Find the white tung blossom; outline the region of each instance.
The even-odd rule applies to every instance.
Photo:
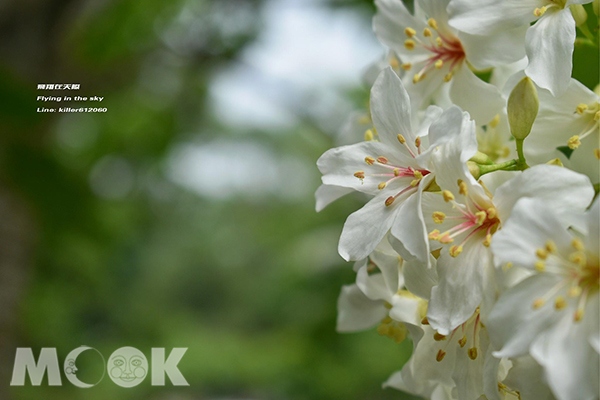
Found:
[[[567,89],[572,69],[572,57],[576,32],[576,24],[569,6],[588,3],[594,0],[451,0],[447,10],[451,16],[449,24],[457,29],[468,33],[492,38],[505,31],[524,27],[528,28],[525,41],[514,45],[521,48],[525,46],[529,64],[525,71],[539,86],[549,90],[555,95],[562,94]],[[493,41],[489,51],[502,53],[507,50],[502,42]],[[530,26],[533,21],[537,21],[534,25]]]
[[[347,219],[340,239],[339,253],[346,260],[363,259],[372,252],[390,230],[396,240],[397,250],[405,259],[416,258],[427,264],[429,250],[420,208],[422,192],[432,185],[436,173],[429,161],[431,150],[462,141],[464,137],[475,137],[474,124],[469,121],[469,116],[456,107],[452,107],[443,112],[437,107],[430,108],[419,131],[413,131],[411,121],[411,109],[409,99],[400,79],[389,67],[381,73],[371,92],[371,115],[380,141],[369,141],[328,150],[316,163],[323,175],[322,180],[324,185],[348,188],[374,196],[365,206]],[[457,162],[466,162],[470,155],[459,151],[447,154],[458,157]]]
[[[503,294],[490,315],[489,323],[492,339],[499,350],[495,355],[499,357],[511,357],[530,353],[543,367],[547,380],[557,398],[567,400],[580,400],[597,398],[599,392],[600,336],[599,328],[600,298],[599,294],[600,276],[599,256],[600,238],[600,207],[598,201],[587,211],[580,216],[572,214],[557,215],[555,211],[545,203],[530,199],[522,199],[515,207],[513,214],[502,231],[498,234],[491,248],[499,261],[513,263],[536,273]]]
[[[471,114],[478,124],[482,125],[492,120],[505,104],[498,89],[494,86],[478,78],[470,68],[482,70],[515,62],[524,57],[525,54],[521,44],[525,30],[521,28],[506,30],[492,37],[479,36],[460,32],[448,25],[448,15],[446,11],[448,0],[415,0],[415,15],[411,14],[400,0],[376,0],[377,13],[374,19],[374,29],[381,42],[397,53],[402,62],[401,67],[413,73],[407,75],[407,86],[411,96],[418,107],[429,104],[433,95],[444,85],[450,85],[449,95],[452,102]],[[491,52],[492,42],[504,50],[500,52]]]

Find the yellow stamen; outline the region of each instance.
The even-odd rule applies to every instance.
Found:
[[[443,46],[443,42],[441,38],[439,37],[437,37],[436,40],[435,39],[437,45],[441,47]]]
[[[354,176],[360,179],[364,179],[365,178],[365,174],[364,171],[358,171],[354,173]]]
[[[534,263],[534,267],[536,271],[540,272],[544,272],[546,268],[546,266],[544,262],[542,261],[537,261]]]
[[[365,157],[365,162],[369,165],[373,165],[375,163],[375,159],[371,157]]]
[[[442,68],[444,64],[443,60],[439,59],[441,60],[436,61],[435,64],[434,63],[436,69],[440,69]]]
[[[443,349],[439,349],[439,350],[436,356],[436,361],[441,362],[444,358],[446,354],[447,353],[442,350]]]
[[[430,27],[435,30],[439,29],[438,28],[437,21],[435,19],[431,18],[427,21],[427,22]]]
[[[396,57],[392,57],[389,61],[390,66],[394,69],[398,69],[399,65],[400,67],[398,59]]]
[[[446,216],[445,213],[437,211],[435,212],[434,212],[432,216],[434,223],[439,224],[443,223]]]
[[[548,254],[546,250],[542,248],[540,248],[536,250],[536,256],[541,259],[544,260],[547,258]]]
[[[442,341],[446,339],[446,336],[438,333],[439,332],[435,332],[434,335],[434,340],[437,341]]]
[[[586,258],[585,253],[581,252],[574,252],[576,253],[572,253],[569,257],[570,261],[583,267],[586,265]]]
[[[390,330],[390,326],[386,324],[379,324],[377,328],[377,333],[382,336],[386,336],[389,334]]]
[[[597,159],[600,160],[600,148],[596,148],[595,150],[594,148],[594,154]]]
[[[398,134],[397,137],[398,141],[402,144],[406,143],[406,141],[403,135],[402,134]]]
[[[534,14],[536,17],[540,17],[546,12],[547,8],[548,7],[540,7],[542,8],[537,8],[534,10]]]
[[[581,321],[583,319],[584,315],[584,310],[580,308],[576,310],[574,314],[574,321],[577,322]]]
[[[421,320],[421,324],[425,325],[429,325],[429,322],[427,317],[425,317]]]
[[[491,244],[492,236],[491,234],[487,234],[485,239],[483,243],[483,244],[485,247],[489,247]]]
[[[397,168],[396,168],[392,171],[394,172],[394,176],[399,176],[400,172],[401,171]]]
[[[449,202],[455,199],[454,195],[448,190],[444,190],[442,193],[443,197],[445,201],[445,202]]]
[[[420,136],[417,136],[415,140],[415,145],[417,148],[421,146],[421,140]]]
[[[401,68],[407,71],[411,69],[412,68],[412,64],[410,63],[404,63],[400,65]]]
[[[551,240],[548,240],[545,245],[546,250],[550,253],[555,254],[557,250],[556,244]]]
[[[420,180],[421,179],[416,179],[412,181],[411,181],[410,185],[413,187],[415,187],[419,184]]]
[[[387,198],[385,202],[385,205],[389,207],[395,200],[396,199],[392,196],[391,196]]]
[[[413,174],[415,178],[420,179],[418,180],[423,179],[423,176],[421,172],[417,170],[415,170]]]
[[[444,76],[444,81],[446,82],[450,82],[451,78],[452,80],[453,74],[454,73],[450,72],[448,73]]]
[[[429,239],[432,240],[438,240],[439,238],[440,231],[439,230],[435,230],[431,232],[430,232],[428,236]]]
[[[461,348],[462,348],[466,345],[467,339],[466,335],[463,335],[463,336],[458,342]]]
[[[390,324],[392,322],[392,318],[388,316],[386,316],[382,321],[382,323],[386,324]]]
[[[369,129],[365,131],[364,138],[365,141],[372,141],[374,138],[373,131]]]
[[[407,39],[404,43],[405,48],[408,50],[413,50],[415,47],[415,41],[411,39]]]
[[[492,128],[494,128],[499,124],[500,120],[500,116],[501,115],[497,114],[496,115],[488,125]]]
[[[489,219],[493,219],[495,218],[497,214],[497,209],[496,211],[495,207],[491,207],[487,209],[487,215]]]
[[[575,135],[571,137],[567,142],[568,147],[573,150],[577,149],[581,144],[581,143],[580,139],[578,135]]]
[[[388,159],[387,158],[383,156],[379,156],[377,159],[378,162],[382,164],[386,164],[388,163]]]
[[[407,37],[412,38],[415,34],[416,36],[416,31],[413,29],[409,27],[407,27],[406,29],[405,27],[404,33],[405,33]]]
[[[432,35],[432,33],[430,29],[428,28],[424,28],[423,32],[423,36],[426,37],[431,37]]]
[[[484,211],[477,211],[479,212],[475,213],[476,219],[476,223],[480,226],[483,224],[487,217],[487,213]]]
[[[545,301],[543,299],[539,298],[534,301],[532,306],[534,310],[536,310],[540,308],[544,305],[545,305]]]
[[[478,353],[477,348],[475,347],[468,349],[468,354],[469,358],[473,360],[477,359]]]
[[[564,309],[567,305],[567,303],[564,297],[562,296],[557,296],[555,300],[555,308],[556,310],[560,310]]]
[[[378,184],[378,189],[381,190],[385,188],[387,184],[385,183],[387,182],[382,182]]]
[[[572,247],[577,250],[580,251],[586,250],[585,249],[585,247],[581,239],[577,238],[573,238],[571,242]]]
[[[577,114],[581,115],[588,109],[588,105],[582,103],[578,105],[576,109]]]
[[[449,251],[450,255],[455,258],[456,257],[463,251],[463,247],[454,245],[454,246],[451,247]]]
[[[413,84],[414,84],[418,83],[421,78],[421,75],[417,73],[413,77]]]
[[[468,189],[467,184],[463,181],[461,179],[458,185],[459,185],[459,193],[465,196],[469,195],[468,194]]]

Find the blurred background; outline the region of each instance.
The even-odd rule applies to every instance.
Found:
[[[372,32],[373,0],[3,0],[0,4],[0,202],[0,399],[181,399],[409,399],[413,398],[380,385],[410,357],[410,340],[398,345],[372,331],[342,335],[335,332],[336,302],[341,286],[355,281],[353,269],[337,255],[337,242],[345,218],[360,206],[361,198],[348,196],[317,215],[313,195],[321,180],[315,162],[321,153],[344,140],[360,141],[363,131],[355,137],[340,137],[340,131],[351,112],[366,108],[369,92],[361,78],[366,68],[385,54]],[[57,348],[61,364],[68,353],[83,344],[97,349],[107,358],[117,348],[133,345],[149,357],[151,347],[189,347],[179,366],[190,387],[151,387],[149,378],[133,389],[120,388],[107,377],[91,390],[76,388],[63,377],[63,387],[9,387],[16,347]],[[103,96],[107,114],[40,114],[35,108],[70,104],[35,102],[38,95]],[[591,87],[597,83],[597,54],[588,50],[575,75]],[[36,91],[37,83],[81,83],[78,92]],[[92,366],[87,381],[94,382],[94,363],[87,351],[77,361]]]
[[[372,331],[344,336],[335,332],[336,301],[342,284],[352,284],[356,274],[337,254],[337,241],[346,216],[359,207],[360,199],[349,197],[317,215],[313,195],[321,180],[315,162],[322,152],[338,143],[338,132],[351,112],[367,105],[368,91],[360,81],[365,68],[385,54],[371,30],[373,1],[279,0],[25,0],[0,1],[0,211],[0,364],[0,398],[5,399],[332,399],[410,399],[380,384],[410,356],[411,342],[398,345]],[[63,377],[63,387],[9,387],[16,347],[32,347],[37,358],[41,347],[57,347],[61,365],[69,351],[83,344],[96,348],[106,357],[121,346],[134,346],[149,356],[151,347],[189,347],[179,366],[191,387],[151,387],[149,378],[133,389],[123,389],[105,377],[98,386],[87,390],[74,387]],[[40,114],[35,108],[81,104],[35,102],[38,95],[103,96],[107,114]],[[37,83],[81,83],[80,91],[37,91]],[[87,351],[77,361],[85,364]]]

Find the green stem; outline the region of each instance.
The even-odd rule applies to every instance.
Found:
[[[510,160],[505,162],[496,164],[486,165],[479,165],[480,171],[480,176],[484,175],[488,173],[501,170],[507,171],[516,170],[514,169],[520,162],[516,160]],[[521,169],[516,169],[519,170]]]
[[[527,165],[525,157],[523,151],[523,147],[524,139],[515,139],[516,143],[517,150],[518,156],[518,164],[517,164],[520,170],[522,171],[529,168],[529,166]]]

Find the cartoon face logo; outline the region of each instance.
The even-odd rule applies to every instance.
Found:
[[[64,364],[64,370],[66,378],[74,385],[81,388],[90,388],[98,384],[102,379],[106,371],[105,367],[105,360],[101,353],[97,350],[93,348],[86,346],[80,346],[69,353],[66,358]],[[104,369],[100,378],[97,382],[92,384],[83,382],[77,377],[77,373],[79,370],[76,366],[76,362],[79,355],[88,350],[92,350],[96,352],[99,356],[101,360],[102,365]]]
[[[142,352],[132,347],[123,347],[112,353],[108,363],[109,374],[111,378],[117,385],[128,388],[136,386],[143,381],[147,374],[148,368],[148,363],[146,358]]]

